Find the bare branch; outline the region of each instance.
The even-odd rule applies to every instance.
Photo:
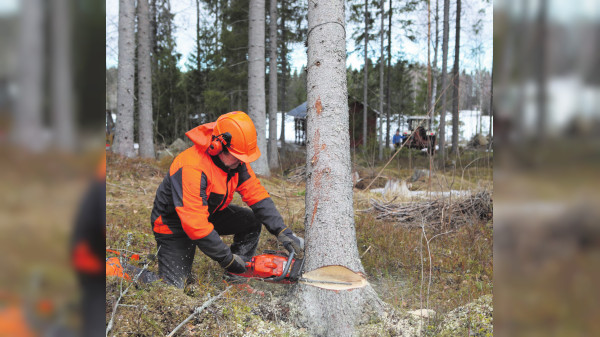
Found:
[[[152,260],[148,260],[148,261],[134,278],[133,280],[124,291],[120,292],[120,295],[115,304],[109,321],[106,330],[106,336],[108,337],[108,335],[113,326],[114,318],[118,307],[123,305],[119,304],[122,299],[126,294],[131,286],[132,285],[137,282],[138,279],[141,275],[147,268],[151,261]],[[160,249],[160,245],[157,250],[156,254],[159,254],[158,253]]]
[[[182,327],[193,318],[193,317],[201,312],[219,298],[233,286],[229,286],[223,291],[218,295],[213,297],[208,300],[204,302],[202,306],[196,308],[192,314],[190,315],[183,321],[172,331],[167,336],[167,337],[171,337]]]

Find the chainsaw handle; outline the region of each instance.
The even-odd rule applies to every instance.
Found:
[[[283,271],[281,275],[276,277],[270,278],[269,277],[269,281],[276,282],[278,282],[284,279],[288,273],[291,265],[293,261],[293,256],[294,258],[295,252],[293,248],[292,248],[289,256]]]

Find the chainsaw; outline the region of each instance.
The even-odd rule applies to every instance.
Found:
[[[295,252],[292,248],[289,255],[280,251],[266,250],[263,254],[252,257],[250,261],[245,263],[246,272],[234,275],[263,281],[273,283],[288,284],[300,282],[313,283],[328,283],[346,285],[351,285],[350,282],[316,280],[308,279],[302,276],[302,272],[304,264],[304,259],[294,259]]]

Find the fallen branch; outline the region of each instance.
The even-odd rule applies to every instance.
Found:
[[[287,180],[297,185],[298,184],[305,181],[306,177],[306,165],[302,165],[292,170],[288,173],[288,177]]]
[[[201,307],[197,307],[191,315],[190,315],[182,322],[172,331],[167,336],[167,337],[171,337],[182,327],[193,318],[193,317],[201,312],[219,298],[232,287],[230,286],[223,291],[218,295],[211,298],[205,302],[203,304]]]
[[[401,203],[383,202],[371,199],[372,211],[376,212],[376,218],[382,220],[393,220],[398,222],[407,227],[421,227],[421,222],[435,226],[443,227],[444,220],[451,219],[449,226],[454,227],[459,226],[469,222],[473,217],[481,219],[490,219],[492,214],[492,203],[489,191],[482,191],[477,193],[451,202],[448,198],[441,198],[429,201]]]

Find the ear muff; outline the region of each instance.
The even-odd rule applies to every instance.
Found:
[[[212,156],[216,156],[229,146],[231,141],[231,135],[227,132],[217,136],[213,135],[212,138],[211,143],[208,149],[208,154]]]

